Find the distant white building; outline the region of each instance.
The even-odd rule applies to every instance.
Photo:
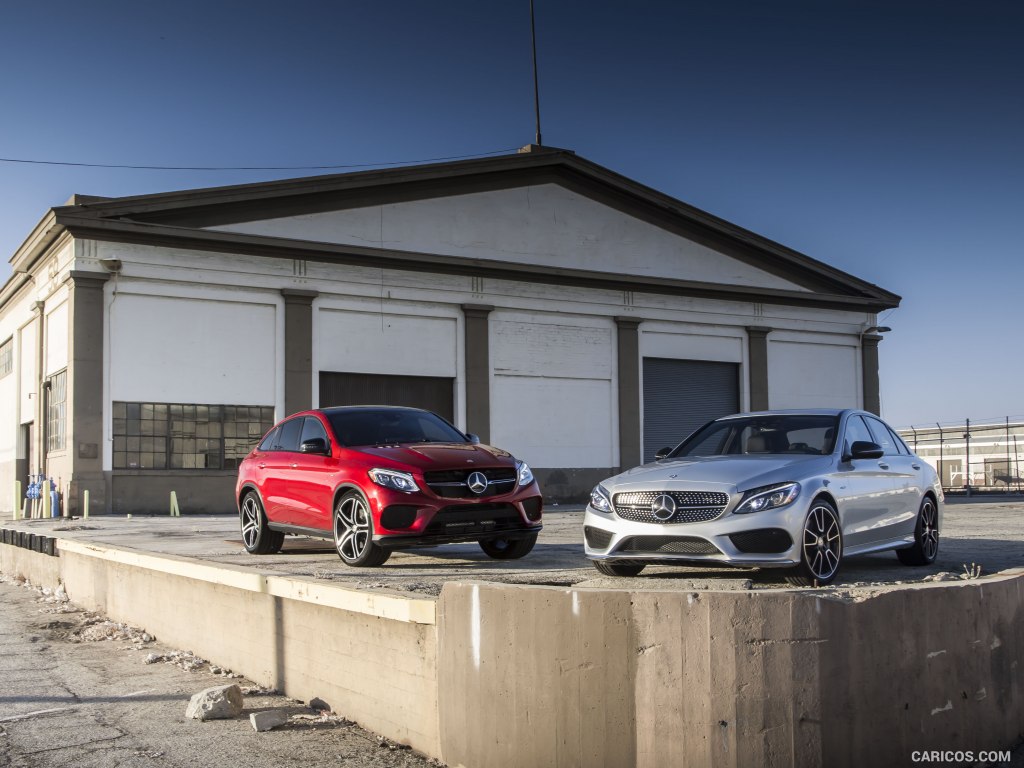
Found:
[[[909,427],[897,431],[921,458],[935,468],[945,490],[957,490],[970,488],[985,489],[1022,490],[1024,481],[1024,422],[1007,420],[1000,422],[941,425],[933,427]]]
[[[94,511],[166,510],[169,490],[176,490],[184,510],[231,510],[235,465],[274,420],[301,409],[354,402],[401,403],[430,408],[531,463],[550,498],[582,498],[599,479],[648,458],[708,419],[738,410],[814,406],[859,406],[878,411],[877,312],[899,304],[900,297],[561,150],[529,147],[517,154],[485,159],[112,199],[77,196],[46,214],[11,260],[15,273],[0,291],[0,511],[11,511],[13,481],[40,472],[57,480],[74,514],[89,488]]]

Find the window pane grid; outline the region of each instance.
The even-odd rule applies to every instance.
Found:
[[[113,469],[164,469],[179,470],[212,469],[235,469],[273,423],[274,408],[266,406],[237,406],[223,405],[114,402],[112,415]]]
[[[13,372],[13,337],[0,345],[0,378],[4,377]]]
[[[51,377],[47,398],[47,450],[51,452],[63,450],[65,446],[66,406],[66,370]]]

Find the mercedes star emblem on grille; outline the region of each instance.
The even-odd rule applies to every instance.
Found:
[[[478,495],[482,493],[487,489],[489,482],[485,475],[480,472],[472,472],[467,479],[467,484],[470,490]]]
[[[676,509],[676,502],[669,494],[661,494],[654,499],[652,503],[651,510],[656,518],[663,521],[668,521],[674,516]]]

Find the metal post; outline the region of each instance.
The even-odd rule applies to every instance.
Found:
[[[83,519],[89,519],[90,499],[90,492],[87,488],[83,492]]]
[[[939,444],[940,452],[938,466],[938,470],[940,485],[943,485],[943,454],[944,438],[943,431],[939,423],[935,423],[939,433]]]
[[[1006,447],[1007,463],[1006,472],[1008,476],[1010,473],[1010,468],[1011,464],[1010,459],[1010,443],[1009,420],[1008,415],[1006,418]],[[1008,491],[1009,482],[1007,481],[1006,485]]]
[[[47,519],[51,517],[51,504],[50,483],[49,479],[44,477],[42,480],[43,485],[40,492],[41,494],[42,507],[41,516],[43,519]]]
[[[966,453],[965,467],[966,493],[967,497],[971,495],[970,453],[970,420],[966,418],[966,431],[964,434]]]

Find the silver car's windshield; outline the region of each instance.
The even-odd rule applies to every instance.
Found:
[[[671,453],[669,457],[762,454],[787,454],[828,455],[834,450],[839,420],[838,415],[822,415],[804,414],[780,415],[771,415],[731,418],[710,422],[688,438]]]

